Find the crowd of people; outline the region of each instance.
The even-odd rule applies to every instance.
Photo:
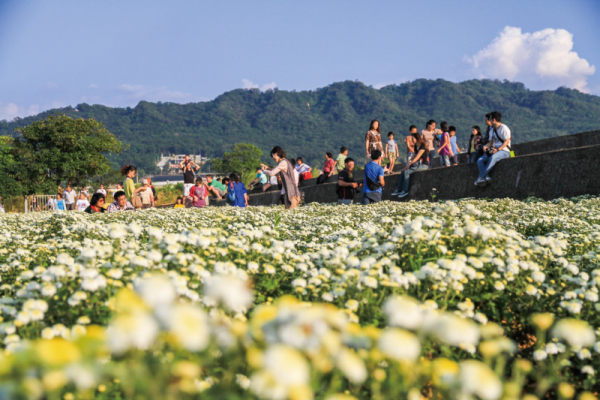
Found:
[[[232,173],[220,180],[209,174],[204,179],[195,173],[201,168],[187,154],[179,166],[183,175],[183,195],[177,198],[175,208],[206,207],[211,200],[226,200],[230,206],[248,207],[249,193],[263,192],[276,187],[280,190],[280,201],[288,210],[296,207],[301,203],[300,181],[314,178],[315,172],[301,157],[289,158],[281,147],[275,145],[270,154],[276,166],[261,164],[256,170],[256,175],[246,188],[238,173]],[[387,143],[383,144],[379,121],[373,119],[365,136],[365,142],[368,162],[365,166],[363,183],[356,182],[353,173],[356,161],[348,156],[349,149],[343,146],[335,160],[332,152],[326,152],[323,167],[315,183],[319,185],[327,182],[336,173],[338,203],[342,205],[352,204],[356,193],[362,188],[362,204],[369,204],[381,201],[386,174],[393,173],[397,160],[401,159],[399,147],[393,132],[387,132]],[[102,184],[92,196],[84,188],[78,193],[69,185],[53,199],[50,195],[43,209],[34,195],[30,208],[33,212],[41,210],[70,211],[78,210],[90,213],[99,213],[151,208],[155,206],[157,199],[156,191],[149,177],[142,179],[142,185],[137,188],[134,182],[138,169],[132,165],[126,165],[120,170],[125,179],[123,184],[118,184],[111,205],[105,205],[107,192]],[[438,130],[436,120],[430,120],[420,133],[415,125],[411,125],[408,130],[409,135],[403,140],[406,145],[405,164],[396,188],[392,195],[402,198],[409,195],[410,176],[415,172],[433,168],[433,159],[439,155],[441,167],[448,167],[459,164],[458,154],[465,151],[457,144],[456,128],[445,121],[441,122]],[[466,162],[477,164],[480,173],[474,185],[485,186],[491,183],[490,173],[498,161],[511,156],[511,131],[502,121],[502,113],[495,111],[485,115],[485,129],[483,133],[479,126],[473,126],[466,151]]]

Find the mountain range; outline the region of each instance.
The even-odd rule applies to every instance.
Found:
[[[201,152],[204,156],[219,157],[239,142],[255,144],[263,151],[263,159],[267,162],[269,150],[275,145],[281,145],[290,156],[302,156],[309,165],[322,165],[325,151],[330,151],[336,156],[341,146],[349,147],[349,156],[365,160],[365,134],[372,119],[380,120],[382,136],[386,139],[388,130],[395,132],[396,140],[401,143],[411,124],[423,130],[427,120],[445,121],[457,127],[458,144],[466,148],[472,125],[484,126],[484,114],[494,110],[502,112],[504,123],[511,128],[514,144],[599,128],[600,97],[562,87],[552,91],[534,91],[517,82],[490,80],[471,80],[459,83],[437,80],[419,80],[377,89],[357,81],[338,82],[316,90],[302,91],[239,89],[227,92],[210,101],[186,104],[141,102],[135,107],[119,108],[86,104],[51,110],[26,118],[0,122],[0,135],[14,135],[14,130],[53,113],[62,113],[74,118],[93,118],[104,123],[108,130],[130,147],[121,154],[109,157],[114,165],[133,164],[147,173],[155,173],[155,162],[161,152],[176,154]]]

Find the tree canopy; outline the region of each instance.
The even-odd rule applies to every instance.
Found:
[[[2,189],[4,196],[55,191],[57,186],[64,182],[68,182],[74,185],[81,185],[88,181],[91,177],[104,174],[110,170],[110,164],[106,156],[107,153],[119,153],[124,146],[99,122],[92,119],[74,119],[64,115],[51,115],[42,120],[36,121],[27,126],[18,128],[16,138],[3,137],[0,143],[0,180],[5,183],[7,189]]]
[[[212,167],[218,172],[222,172],[226,173],[231,172],[236,172],[243,175],[253,171],[253,169],[258,168],[261,162],[262,151],[257,147],[251,144],[242,143],[238,143],[234,145],[233,151],[224,153],[222,159],[216,158],[212,160]]]

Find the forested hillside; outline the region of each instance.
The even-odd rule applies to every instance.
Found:
[[[412,123],[423,129],[427,119],[445,120],[458,128],[459,145],[466,146],[471,126],[477,124],[482,126],[485,113],[494,110],[502,111],[505,123],[511,128],[516,143],[600,128],[600,98],[564,88],[553,91],[530,91],[521,83],[484,80],[472,80],[457,84],[442,80],[421,80],[399,85],[391,85],[378,90],[359,82],[345,81],[312,91],[261,91],[239,89],[225,93],[212,101],[186,104],[141,102],[134,108],[112,108],[100,105],[80,104],[76,106],[53,110],[34,116],[10,122],[0,120],[0,135],[12,135],[15,128],[43,118],[49,113],[63,113],[72,117],[93,118],[104,123],[108,130],[131,148],[110,160],[115,164],[134,163],[149,172],[154,170],[154,161],[161,151],[172,153],[194,153],[201,149],[203,155],[217,157],[232,149],[235,143],[244,142],[255,144],[267,153],[273,145],[282,145],[291,156],[304,156],[309,163],[322,165],[324,151],[330,151],[337,155],[340,145],[349,147],[351,156],[364,157],[364,137],[370,120],[375,118],[381,121],[383,134],[392,131],[404,136]]]

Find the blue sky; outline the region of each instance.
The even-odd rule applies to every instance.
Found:
[[[185,103],[212,99],[226,91],[242,87],[277,88],[284,90],[316,89],[338,81],[357,79],[375,87],[422,78],[441,78],[456,82],[474,78],[495,78],[521,81],[533,89],[552,89],[565,85],[600,96],[600,0],[594,0],[505,0],[501,1],[483,0],[356,1],[346,0],[211,1],[91,0],[68,1],[0,0],[0,120],[26,116],[48,109],[85,102],[113,106],[134,106],[141,100]]]

